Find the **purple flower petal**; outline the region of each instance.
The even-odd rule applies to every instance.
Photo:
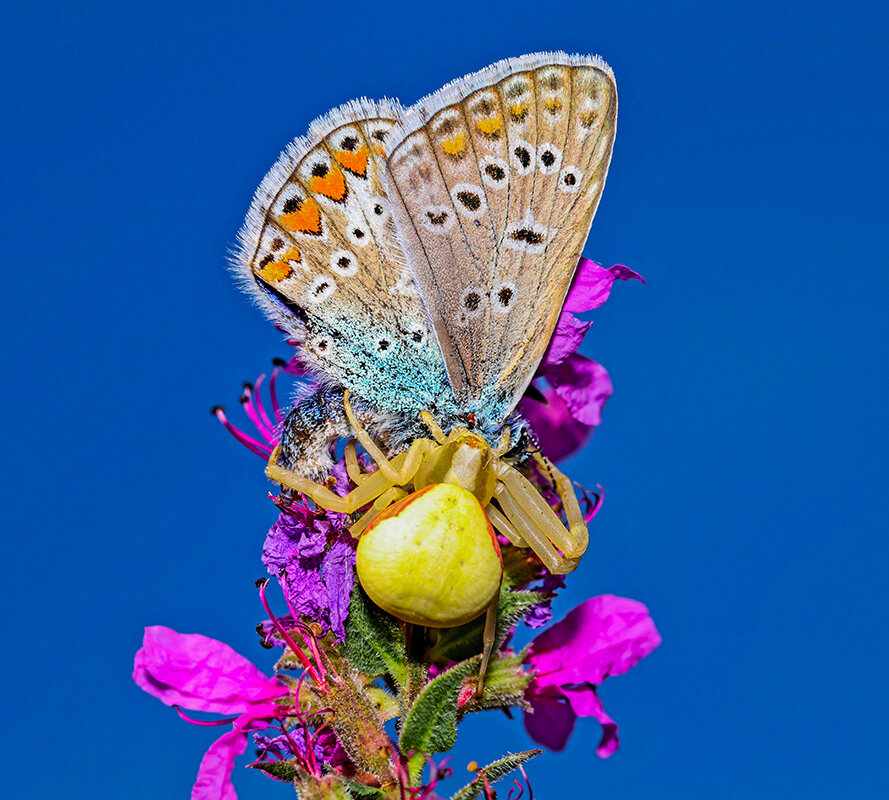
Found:
[[[322,568],[328,596],[329,626],[337,640],[342,641],[345,637],[344,624],[347,616],[350,599],[354,583],[356,554],[355,542],[348,532],[344,532],[325,555]]]
[[[614,273],[589,259],[581,258],[571,286],[563,305],[563,311],[576,312],[582,312],[591,310],[601,305],[608,299],[612,285],[616,277]]]
[[[571,611],[566,618],[537,636],[532,642],[527,660],[535,668],[537,675],[535,682],[540,687],[582,683],[601,684],[607,677],[624,673],[660,644],[661,639],[645,606],[637,601],[612,595],[603,595],[586,601]]]
[[[518,409],[521,414],[530,424],[537,437],[544,454],[554,462],[560,461],[580,449],[588,441],[595,427],[585,424],[575,419],[568,407],[554,389],[548,389],[543,392],[547,402],[543,403],[528,397],[521,399]]]
[[[549,367],[546,372],[546,376],[573,416],[579,422],[589,426],[598,426],[601,422],[601,413],[606,401],[613,395],[613,387],[607,372],[599,363],[578,354],[573,354],[559,364]]]
[[[645,283],[644,279],[636,272],[623,265],[615,265],[609,269],[605,269],[600,265],[586,258],[581,258],[571,286],[563,306],[563,311],[578,312],[589,311],[601,305],[608,299],[614,279],[626,280],[635,279]]]
[[[191,800],[237,800],[237,795],[231,780],[235,759],[245,751],[247,744],[247,734],[239,730],[233,730],[224,734],[211,745],[202,759],[196,781],[192,789]]]
[[[533,713],[523,712],[523,724],[528,734],[532,740],[554,751],[561,751],[565,747],[570,736],[574,729],[577,717],[574,711],[558,692],[551,692],[546,694],[536,695],[531,699]]]
[[[274,679],[267,678],[250,662],[224,643],[199,634],[181,634],[162,626],[146,627],[142,648],[136,653],[133,677],[136,683],[144,690],[168,705],[180,705],[187,709],[229,714],[241,714],[249,710],[253,704],[286,694],[288,689]]]
[[[618,734],[618,726],[610,716],[606,713],[596,690],[593,686],[587,684],[581,686],[563,687],[562,691],[574,713],[581,717],[594,716],[602,726],[602,736],[596,751],[599,758],[606,758],[612,754],[619,748],[620,740]]]
[[[551,366],[560,364],[569,356],[577,351],[586,333],[593,323],[579,320],[575,315],[569,312],[563,312],[559,318],[549,346],[538,369],[538,373],[544,374]]]

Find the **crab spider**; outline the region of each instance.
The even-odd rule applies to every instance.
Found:
[[[414,440],[406,452],[389,459],[356,419],[346,390],[344,397],[345,412],[356,438],[379,468],[373,473],[362,472],[356,456],[354,441],[350,441],[345,452],[347,471],[356,488],[343,497],[336,495],[328,486],[314,482],[279,465],[280,445],[273,451],[265,471],[269,478],[312,499],[318,506],[331,511],[350,514],[370,503],[370,507],[349,529],[357,539],[379,513],[411,492],[436,483],[447,483],[459,486],[471,492],[483,506],[492,525],[515,546],[531,548],[551,573],[564,574],[575,569],[588,544],[588,530],[570,480],[539,452],[532,453],[544,474],[550,477],[566,513],[567,527],[526,477],[501,458],[510,449],[510,431],[505,427],[497,445],[492,447],[483,437],[459,425],[446,434],[428,411],[421,411],[421,417],[433,436]]]

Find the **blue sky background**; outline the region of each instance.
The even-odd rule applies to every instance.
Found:
[[[584,351],[607,365],[617,389],[590,447],[567,465],[574,478],[608,489],[588,554],[555,608],[559,616],[591,594],[613,591],[648,603],[665,643],[633,671],[604,685],[604,705],[621,725],[623,749],[606,762],[593,755],[599,727],[584,719],[566,753],[539,758],[529,769],[538,798],[878,798],[887,796],[887,573],[886,377],[889,143],[889,14],[880,3],[392,3],[146,4],[21,4],[5,13],[0,54],[4,102],[2,191],[6,274],[3,293],[3,573],[4,797],[185,798],[203,752],[219,732],[190,726],[131,684],[131,664],[146,623],[219,637],[267,668],[252,628],[262,615],[254,587],[264,531],[274,518],[260,461],[230,440],[207,412],[225,401],[236,416],[240,385],[285,352],[278,335],[234,288],[224,261],[255,187],[284,145],[324,110],[358,95],[395,95],[408,104],[447,81],[503,57],[549,48],[600,53],[615,69],[622,102],[611,176],[585,254],[604,263],[628,263],[650,282],[618,284],[587,338]],[[456,752],[454,789],[469,777],[463,767],[529,745],[519,723],[488,714],[467,724]],[[240,798],[289,797],[288,790],[238,768],[235,778]]]

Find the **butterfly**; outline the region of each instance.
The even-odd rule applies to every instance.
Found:
[[[271,319],[299,344],[299,357],[319,379],[318,389],[295,405],[284,425],[281,458],[288,469],[316,478],[330,471],[330,443],[351,433],[342,404],[343,389],[349,391],[359,419],[385,440],[389,453],[400,452],[425,431],[418,412],[427,410],[446,431],[465,424],[493,442],[506,426],[520,439],[529,434],[514,409],[533,377],[551,337],[605,184],[616,128],[617,98],[613,72],[599,57],[546,52],[505,60],[453,81],[407,109],[393,100],[355,100],[326,113],[289,145],[258,188],[240,236],[233,266],[239,281]]]

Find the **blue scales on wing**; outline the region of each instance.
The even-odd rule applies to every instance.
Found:
[[[385,158],[388,133],[400,117],[403,109],[395,102],[358,100],[334,110],[311,124],[308,134],[293,141],[260,185],[240,236],[234,267],[240,281],[272,319],[300,344],[300,358],[332,385],[347,388],[371,407],[417,419],[419,409],[449,413],[454,403],[443,358],[406,263],[384,187]]]

